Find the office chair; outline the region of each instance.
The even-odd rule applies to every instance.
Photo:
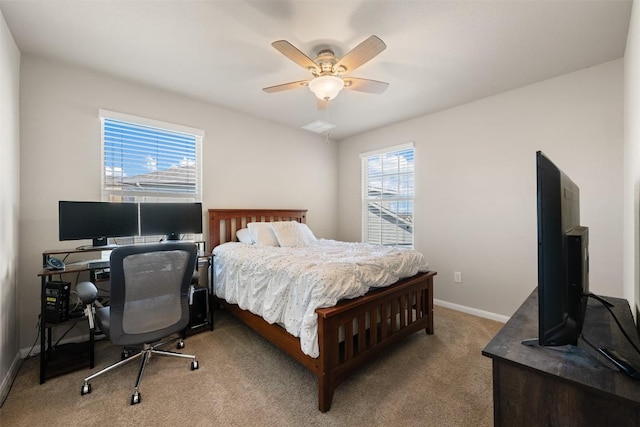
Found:
[[[189,321],[188,296],[196,261],[197,248],[194,243],[168,242],[158,244],[124,246],[113,250],[110,257],[110,276],[111,280],[110,305],[102,308],[95,308],[91,304],[97,296],[97,290],[91,282],[84,282],[77,285],[78,296],[86,306],[85,312],[89,318],[89,325],[93,325],[93,316],[95,312],[95,324],[115,345],[123,346],[122,360],[84,379],[81,395],[91,393],[90,381],[101,375],[137,359],[141,359],[139,371],[131,401],[131,406],[141,402],[139,388],[145,366],[152,354],[181,357],[191,359],[191,370],[199,369],[197,357],[157,348],[176,340],[160,341],[174,334],[180,334],[178,341],[178,348],[184,348],[183,336]],[[142,348],[139,352],[129,357],[127,352],[130,347]]]

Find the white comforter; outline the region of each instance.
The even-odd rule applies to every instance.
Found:
[[[214,291],[216,296],[264,318],[267,322],[280,324],[291,334],[300,338],[302,352],[312,357],[319,357],[316,308],[335,306],[340,299],[360,297],[372,287],[383,287],[394,283],[401,278],[408,277],[428,270],[428,264],[421,253],[415,250],[320,239],[315,245],[304,247],[274,247],[250,245],[234,242],[222,244],[214,249]]]

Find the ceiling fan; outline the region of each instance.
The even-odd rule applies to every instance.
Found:
[[[292,61],[311,72],[314,78],[310,80],[303,80],[267,87],[263,89],[266,93],[271,93],[308,86],[318,99],[318,108],[325,108],[328,101],[336,97],[343,88],[358,91],[377,94],[383,93],[390,84],[384,82],[360,78],[343,76],[364,64],[384,50],[386,46],[384,42],[376,36],[370,36],[350,51],[339,60],[331,49],[323,49],[318,52],[315,60],[313,60],[286,40],[273,41],[272,46]]]

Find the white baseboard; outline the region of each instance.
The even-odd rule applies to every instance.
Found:
[[[3,402],[10,391],[13,381],[16,376],[24,358],[28,356],[32,357],[40,354],[40,346],[36,345],[31,348],[23,348],[19,350],[15,357],[7,374],[0,385],[0,403]],[[70,343],[77,343],[79,337],[69,337],[60,341],[59,345]],[[105,337],[95,338],[96,342],[104,338]]]
[[[8,371],[6,376],[2,379],[2,383],[0,385],[0,403],[4,402],[4,401],[8,394],[13,383],[14,379],[17,375],[22,362],[22,360],[19,351],[15,356],[13,361]]]
[[[434,299],[434,304],[440,306],[469,314],[488,319],[497,321],[502,323],[506,323],[510,317],[469,307],[445,301]]]

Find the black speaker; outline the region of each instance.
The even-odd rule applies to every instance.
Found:
[[[45,316],[45,321],[49,323],[59,323],[69,319],[69,297],[70,283],[62,281],[48,281],[45,285],[45,299],[46,303]]]
[[[208,293],[207,288],[205,288],[195,285],[191,294],[190,303],[190,315],[189,328],[196,328],[204,325],[208,323]]]

